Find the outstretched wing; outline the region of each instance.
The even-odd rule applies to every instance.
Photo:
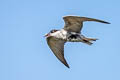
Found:
[[[110,23],[102,20],[91,18],[84,17],[72,16],[66,16],[64,17],[63,17],[65,24],[64,29],[68,31],[80,33],[80,32],[82,28],[84,20],[85,21],[94,21],[103,23],[107,24],[111,24]]]
[[[66,61],[64,57],[64,45],[65,41],[57,39],[58,38],[52,37],[48,37],[47,40],[47,42],[49,46],[53,52],[56,57],[67,67],[69,68],[69,66]]]

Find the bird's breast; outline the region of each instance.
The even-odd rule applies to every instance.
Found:
[[[63,28],[61,31],[60,29],[59,37],[65,40],[67,39],[67,30],[66,32]]]
[[[66,31],[62,29],[61,30],[54,33],[53,36],[59,39],[61,39],[66,40],[67,38],[67,31]]]

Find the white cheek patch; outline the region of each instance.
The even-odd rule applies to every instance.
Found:
[[[51,33],[51,36],[57,37],[60,32],[61,31],[56,31],[58,32]]]

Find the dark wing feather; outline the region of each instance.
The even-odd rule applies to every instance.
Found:
[[[65,28],[65,30],[75,32],[80,33],[80,32],[82,28],[84,20],[85,21],[94,21],[103,23],[107,24],[111,24],[110,23],[102,20],[91,18],[84,17],[72,16],[67,16],[63,17],[63,18],[65,22],[64,30]]]
[[[52,37],[48,37],[47,40],[47,42],[50,48],[53,52],[56,57],[67,67],[69,68],[69,66],[66,61],[64,57],[64,45],[65,41],[57,39],[58,38]]]

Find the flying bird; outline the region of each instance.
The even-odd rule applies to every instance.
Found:
[[[92,45],[93,44],[92,41],[96,41],[98,39],[94,38],[88,38],[81,34],[81,31],[83,26],[83,22],[88,21],[93,21],[107,24],[111,24],[110,23],[102,20],[91,18],[86,17],[72,16],[66,16],[64,17],[63,18],[63,19],[65,23],[64,28],[63,28],[59,30],[54,29],[49,32],[49,33],[45,35],[47,43],[54,54],[65,66],[69,68],[69,66],[65,58],[64,57],[64,44],[67,42],[80,42],[85,43],[89,45]]]

